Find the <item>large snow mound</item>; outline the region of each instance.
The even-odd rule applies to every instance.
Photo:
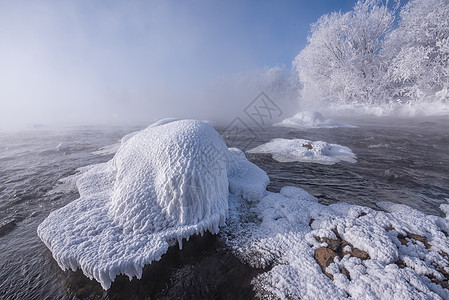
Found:
[[[276,126],[296,128],[328,128],[349,127],[356,127],[345,123],[327,119],[324,118],[321,113],[317,112],[304,111],[298,113],[294,116],[286,119],[281,122],[273,125]]]
[[[141,277],[144,265],[160,258],[176,240],[182,245],[182,239],[206,231],[217,233],[220,226],[224,224],[228,211],[228,202],[229,190],[251,200],[264,196],[269,181],[267,175],[256,166],[247,161],[242,153],[238,155],[238,159],[249,168],[245,171],[235,167],[235,151],[229,152],[224,141],[212,127],[200,121],[187,120],[177,121],[161,122],[124,139],[114,158],[106,163],[93,166],[80,176],[77,182],[80,198],[62,208],[51,213],[38,227],[38,234],[50,250],[61,268],[75,270],[80,267],[85,275],[100,282],[103,288],[107,289],[118,274]],[[235,183],[239,177],[248,184],[244,186]]]
[[[354,163],[356,162],[356,156],[350,148],[336,144],[330,144],[326,142],[318,141],[312,141],[301,139],[287,139],[277,138],[247,151],[249,153],[261,153],[272,154],[272,158],[280,162],[293,162],[293,161],[317,163],[330,165],[342,161]]]
[[[342,298],[365,299],[449,299],[447,280],[449,276],[449,219],[428,215],[404,205],[386,202],[377,204],[386,211],[378,211],[365,207],[340,203],[327,206],[318,203],[316,199],[303,190],[295,187],[284,187],[280,193],[269,193],[255,205],[234,197],[230,197],[230,216],[227,221],[228,225],[221,233],[238,256],[244,261],[253,266],[266,269],[253,280],[256,293],[260,298],[285,299],[338,299]],[[318,261],[327,263],[322,268]]]

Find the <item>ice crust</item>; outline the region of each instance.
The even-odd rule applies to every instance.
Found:
[[[328,128],[349,127],[355,127],[357,126],[350,125],[345,123],[327,119],[324,118],[321,113],[312,111],[305,111],[297,113],[295,116],[286,119],[279,123],[275,124],[275,126],[287,127],[296,128]]]
[[[213,128],[204,122],[189,120],[166,120],[150,126],[146,129],[122,139],[121,145],[113,159],[106,163],[87,168],[78,178],[77,182],[80,198],[62,208],[51,213],[38,227],[38,234],[50,250],[61,268],[75,270],[79,268],[90,278],[94,278],[107,290],[118,274],[141,278],[143,266],[159,259],[176,240],[182,248],[182,239],[206,231],[217,233],[225,221],[228,211],[228,201],[229,191],[252,201],[264,196],[269,180],[265,173],[247,160],[242,152],[236,149],[228,150],[224,141]]]
[[[227,222],[229,224],[221,233],[238,256],[244,261],[253,266],[267,269],[253,280],[257,294],[262,298],[277,299],[338,299],[342,298],[365,299],[449,299],[449,291],[429,279],[426,275],[441,280],[445,279],[437,269],[449,265],[448,258],[440,253],[449,253],[449,240],[445,234],[449,229],[449,220],[434,216],[426,215],[405,205],[384,202],[377,204],[386,211],[377,211],[370,208],[342,203],[326,206],[318,203],[316,199],[300,188],[292,187],[285,187],[278,193],[269,193],[255,205],[251,206],[237,197],[230,197],[230,217]],[[315,250],[327,244],[318,242],[315,237],[335,239],[335,234],[331,229],[337,229],[339,236],[357,248],[367,252],[370,258],[365,261],[347,254],[340,260],[337,256],[326,270],[335,277],[333,281],[322,272],[314,257]],[[398,235],[410,232],[426,237],[430,248],[418,241],[409,238],[406,246],[398,240]],[[350,280],[339,271],[344,267],[350,272]],[[405,264],[406,268],[399,268],[396,263],[400,258]]]
[[[312,141],[301,139],[287,139],[277,138],[247,151],[249,153],[263,153],[272,154],[272,158],[280,162],[293,162],[293,161],[317,163],[330,165],[342,161],[354,163],[356,162],[356,155],[352,152],[350,148],[343,146],[320,141]]]

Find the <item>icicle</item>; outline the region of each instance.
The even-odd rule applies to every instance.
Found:
[[[182,237],[178,237],[178,241],[179,249],[182,250]]]

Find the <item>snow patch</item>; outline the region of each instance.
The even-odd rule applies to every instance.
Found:
[[[312,141],[301,139],[285,139],[277,138],[279,139],[274,139],[269,142],[256,147],[247,151],[249,153],[263,153],[272,154],[272,158],[280,162],[293,162],[293,161],[317,163],[330,165],[342,161],[354,163],[356,162],[356,155],[347,147],[335,144],[331,144],[320,141]]]
[[[294,116],[290,118],[285,119],[280,123],[275,124],[274,126],[288,127],[297,128],[328,128],[349,127],[357,127],[355,126],[336,121],[332,120],[324,119],[321,113],[317,112],[304,111],[298,113]]]

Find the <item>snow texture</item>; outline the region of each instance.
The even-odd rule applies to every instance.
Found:
[[[324,118],[321,113],[317,112],[304,111],[298,113],[294,116],[290,118],[285,119],[280,123],[275,124],[274,126],[288,127],[295,128],[328,128],[349,127],[357,127],[355,126],[336,121],[327,119]]]
[[[261,169],[247,160],[245,154],[240,149],[234,148],[229,148],[232,156],[230,166],[228,171],[229,189],[231,193],[237,196],[240,196],[249,201],[255,201],[261,199],[266,193],[266,188],[270,181],[268,175]]]
[[[300,188],[292,187],[285,187],[278,193],[269,193],[254,206],[234,196],[230,197],[230,216],[227,221],[228,225],[221,233],[238,256],[247,263],[255,267],[266,269],[253,280],[257,296],[261,298],[278,299],[338,299],[342,298],[367,299],[449,299],[449,291],[430,279],[445,280],[441,272],[447,272],[449,247],[447,235],[449,228],[449,220],[434,216],[427,215],[404,205],[386,202],[377,204],[386,211],[378,211],[365,207],[340,203],[327,206],[319,204],[315,198]],[[314,257],[315,250],[328,244],[320,242],[316,238],[336,239],[336,233],[354,247],[368,253],[369,258],[365,260],[346,254],[340,259],[337,255],[325,271],[334,276],[333,281],[322,272]],[[411,233],[427,238],[426,244],[416,239]],[[349,271],[350,279],[341,273],[342,267]],[[404,244],[398,239],[402,236],[406,236]],[[345,246],[345,251],[351,251],[351,247]],[[400,265],[401,260],[405,266]]]
[[[188,120],[178,121],[171,120],[161,122],[124,139],[114,158],[106,163],[87,168],[77,181],[80,198],[62,208],[51,213],[38,227],[38,235],[52,252],[53,256],[63,270],[80,268],[87,277],[96,279],[107,290],[118,274],[140,278],[145,265],[157,260],[177,241],[182,248],[182,239],[208,231],[218,234],[219,226],[224,225],[228,210],[229,190],[252,201],[264,196],[269,180],[265,173],[247,160],[244,155],[236,150],[228,150],[224,141],[213,128],[204,122]]]
[[[285,139],[277,138],[247,151],[249,153],[265,153],[272,154],[272,158],[280,162],[291,162],[295,161],[304,162],[308,162],[331,165],[340,161],[344,161],[354,163],[356,162],[356,155],[347,147],[335,144],[330,144],[320,141],[312,141],[301,139]]]

